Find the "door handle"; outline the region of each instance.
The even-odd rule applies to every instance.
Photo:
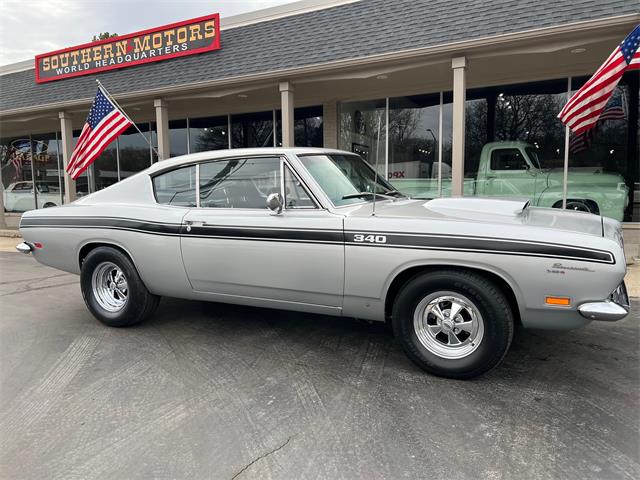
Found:
[[[204,226],[204,221],[191,220],[187,220],[185,221],[186,227],[186,231],[189,232],[191,231],[192,226],[199,227]]]

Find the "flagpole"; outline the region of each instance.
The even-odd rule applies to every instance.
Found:
[[[118,103],[115,99],[107,90],[101,82],[96,77],[96,81],[100,89],[115,105],[122,113],[128,121],[132,123],[135,128],[143,137],[150,147],[156,154],[159,160],[160,156],[157,150],[150,141],[138,127],[136,123],[128,116],[124,110]]]
[[[570,130],[568,125],[565,125],[565,146],[564,151],[563,174],[563,188],[562,205],[562,209],[566,209],[568,189],[568,176],[569,154],[569,148]],[[572,77],[570,76],[567,83],[567,103],[571,97],[571,89]]]

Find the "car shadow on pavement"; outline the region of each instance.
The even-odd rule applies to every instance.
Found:
[[[273,344],[284,345],[298,357],[313,357],[319,364],[332,368],[344,362],[344,355],[373,346],[384,353],[369,361],[381,363],[372,367],[392,370],[397,374],[412,376],[419,375],[434,378],[413,365],[404,355],[399,344],[395,341],[390,325],[380,322],[370,322],[357,319],[207,302],[191,302],[164,298],[155,317],[139,328],[155,328],[167,335],[187,334],[192,338],[195,331],[203,343],[214,345],[218,340],[231,345],[241,357],[245,351],[249,363],[254,350],[268,350]],[[626,378],[638,375],[637,349],[633,346],[638,344],[638,316],[635,312],[628,318],[615,324],[594,323],[583,329],[568,331],[531,330],[516,326],[512,344],[502,364],[476,381],[499,380],[503,382],[526,382],[542,376],[551,386],[555,381],[566,386],[567,377],[574,381],[582,376],[576,373],[584,366],[590,366],[595,372],[618,371]],[[630,366],[629,352],[633,352],[637,362]],[[325,361],[317,361],[323,355]]]

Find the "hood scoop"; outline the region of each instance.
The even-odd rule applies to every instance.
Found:
[[[480,217],[488,215],[492,216],[496,215],[510,217],[521,215],[529,205],[529,199],[502,199],[478,197],[459,197],[457,198],[439,198],[431,200],[425,203],[424,207],[434,212],[449,216],[454,216],[467,217],[471,214],[476,214]]]

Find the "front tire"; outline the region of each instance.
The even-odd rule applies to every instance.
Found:
[[[430,373],[448,378],[467,379],[482,375],[498,365],[504,357],[512,341],[514,325],[513,314],[506,296],[496,284],[483,276],[464,270],[443,270],[418,275],[409,281],[400,291],[394,303],[392,315],[394,332],[405,352],[416,365]]]
[[[140,278],[135,267],[129,258],[120,251],[109,247],[98,247],[90,252],[82,264],[80,280],[83,297],[88,309],[100,322],[112,327],[126,327],[140,323],[150,316],[155,310],[161,298],[150,293]]]

